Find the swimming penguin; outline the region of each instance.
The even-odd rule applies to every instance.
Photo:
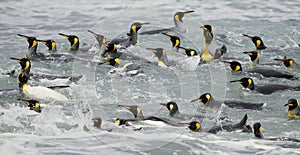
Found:
[[[142,111],[139,106],[133,105],[119,105],[117,106],[122,107],[128,110],[134,115],[135,119],[119,119],[123,121],[123,122],[127,122],[127,121],[131,122],[138,121],[138,122],[145,121],[159,121],[169,125],[179,127],[184,125],[177,121],[165,118],[153,116],[144,116],[142,112]]]
[[[289,141],[296,142],[300,142],[300,140],[298,139],[291,138],[285,137],[268,138],[265,138],[262,133],[263,128],[262,127],[261,123],[258,122],[254,124],[253,127],[253,132],[256,138],[267,140],[274,141]]]
[[[263,103],[251,103],[242,101],[232,100],[228,100],[218,101],[214,99],[210,93],[204,93],[197,99],[192,100],[191,102],[202,102],[207,107],[220,107],[222,103],[223,103],[229,107],[231,108],[246,109],[256,110],[260,110],[267,104]]]
[[[213,133],[215,134],[220,131],[224,131],[222,130],[229,132],[240,130],[245,131],[249,130],[249,127],[246,125],[248,117],[246,113],[239,123],[235,124],[219,125],[211,127],[213,128],[207,129],[202,129],[202,128],[200,123],[196,121],[192,121],[191,123],[186,123],[183,125],[188,126],[189,129],[195,132],[203,131],[204,132]]]
[[[145,48],[148,50],[152,51],[158,59],[157,64],[158,66],[163,67],[175,66],[176,64],[176,62],[174,61],[170,61],[168,60],[166,50],[162,48]]]
[[[102,49],[107,43],[107,41],[105,37],[103,36],[105,35],[98,34],[90,30],[87,31],[90,32],[92,35],[93,33],[93,35],[96,39],[98,43],[99,47],[99,49]]]
[[[36,112],[41,113],[42,109],[41,110],[40,103],[36,100],[31,100],[17,99],[22,101],[26,104],[26,106],[27,104],[31,111],[32,110]]]
[[[245,36],[249,38],[254,44],[257,50],[262,50],[267,48],[264,44],[261,38],[257,36],[252,36],[245,34],[242,35]]]
[[[76,53],[77,50],[78,52],[79,46],[79,38],[75,35],[68,35],[61,33],[57,33],[60,35],[65,37],[66,38],[67,38],[70,43],[70,48],[69,46],[68,51],[73,52],[71,53]]]
[[[153,63],[151,62],[150,61],[146,59],[130,53],[128,52],[119,52],[117,48],[117,44],[115,43],[110,43],[106,45],[106,48],[101,55],[104,58],[110,57],[111,58],[118,58],[123,60],[127,60],[143,64],[145,63],[149,64]]]
[[[211,25],[205,25],[201,27],[199,27],[203,29],[203,35],[205,46],[205,50],[201,53],[200,57],[202,61],[211,61],[213,58],[212,54],[208,51],[210,50],[208,49],[210,44],[212,43],[213,39],[213,29]]]
[[[163,103],[159,104],[165,107],[169,110],[169,114],[170,116],[178,119],[187,120],[196,118],[197,119],[201,119],[201,120],[205,118],[205,116],[196,115],[184,114],[180,112],[178,107],[177,103],[176,103],[172,101],[171,102],[165,103]]]
[[[37,40],[37,41],[42,43],[48,47],[48,51],[51,53],[55,53],[57,50],[56,46],[56,42],[53,40]]]
[[[250,51],[248,52],[243,52],[243,53],[248,55],[250,58],[252,63],[255,64],[259,64],[259,59],[260,57],[257,51]]]
[[[287,116],[290,118],[299,118],[300,116],[300,112],[299,101],[296,99],[289,99],[287,104],[283,105],[286,106],[288,106],[289,110],[288,108]]]
[[[286,58],[282,59],[274,59],[274,60],[279,62],[283,64],[284,64],[285,68],[286,66],[287,68],[293,70],[291,69],[296,69],[298,72],[300,69],[300,65],[293,60],[295,59],[289,59]]]
[[[284,78],[287,79],[296,79],[296,77],[295,76],[288,73],[281,72],[273,69],[261,68],[256,68],[254,69],[247,70],[244,72],[249,73],[256,73],[260,74],[265,77]],[[238,71],[242,72],[242,68],[241,64],[237,61],[230,61],[232,62],[227,61],[223,61],[224,63],[229,65],[232,70],[232,72],[238,72]]]
[[[136,22],[132,24],[130,28],[130,33],[127,34],[129,38],[129,45],[136,45],[138,43],[138,39],[137,35],[139,30],[145,25],[150,24],[148,23],[144,23]]]
[[[223,55],[227,53],[227,48],[224,44],[221,48],[217,48],[215,51],[213,58],[214,59],[220,59]]]
[[[11,57],[12,60],[16,60],[21,66],[21,72],[27,73],[26,74],[26,76],[30,76],[30,78],[36,80],[43,81],[43,79],[54,80],[58,80],[56,81],[57,83],[59,79],[60,82],[67,83],[72,82],[76,82],[80,80],[82,76],[83,75],[77,76],[59,76],[43,74],[34,74],[30,73],[31,65],[30,59],[29,59],[27,55],[26,55],[21,59]],[[12,76],[13,76],[15,72],[11,75]],[[66,82],[63,82],[64,81]]]
[[[168,38],[172,43],[172,48],[176,48],[174,49],[178,50],[180,46],[180,38],[177,36],[173,36],[166,33],[161,33],[164,35],[167,37],[168,37]]]
[[[258,85],[254,85],[254,81],[250,78],[245,77],[239,80],[234,80],[229,82],[232,83],[240,83],[243,87],[252,90],[250,91],[255,91],[255,92],[267,95],[274,93],[274,92],[287,90],[296,91],[300,91],[300,86],[292,86],[286,85],[274,84]]]
[[[196,51],[196,50],[189,48],[185,48],[180,46],[179,49],[185,50],[184,51],[187,56],[194,56],[198,55]]]
[[[33,86],[33,87],[28,84],[28,79],[29,77],[25,75],[25,73],[24,72],[19,75],[18,80],[19,86],[23,93],[29,97],[36,99],[51,99],[59,101],[68,101],[68,98],[67,98],[63,95],[49,88],[41,86]]]
[[[37,60],[42,59],[46,56],[45,55],[41,53],[37,53],[37,50],[38,42],[36,38],[36,37],[31,36],[27,36],[19,34],[16,34],[19,36],[27,40],[28,44],[29,44],[28,49],[28,54],[27,52],[28,57],[30,57],[32,59]]]
[[[144,35],[149,35],[158,34],[163,32],[168,33],[166,32],[174,31],[184,33],[188,32],[188,29],[184,26],[183,21],[184,20],[182,20],[184,16],[193,12],[195,11],[187,11],[183,12],[176,12],[173,17],[174,22],[175,26],[175,27],[170,28],[166,28],[155,30],[145,31],[139,34]]]
[[[143,65],[139,64],[138,64],[130,62],[125,64],[121,65],[121,60],[118,58],[113,58],[109,59],[110,60],[103,62],[97,64],[99,65],[104,65],[102,64],[108,65],[119,68],[123,69],[123,70],[127,75],[131,75],[132,76],[137,75],[141,73],[144,73],[144,71],[143,71],[141,66]]]
[[[28,75],[30,74],[31,64],[30,60],[29,60],[27,55],[23,55],[25,56],[21,59],[16,58],[12,57],[10,59],[17,61],[21,66],[21,72],[25,72],[27,76]]]

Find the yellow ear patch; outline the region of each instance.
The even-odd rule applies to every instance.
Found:
[[[171,103],[169,107],[170,109],[171,111],[174,107],[173,103],[172,105]]]
[[[37,46],[37,42],[38,41],[34,40],[32,46],[29,48],[32,48],[36,46]]]
[[[206,96],[205,96],[208,101],[210,100],[211,96],[210,94],[206,94]]]
[[[166,54],[166,50],[162,50],[162,54],[165,55]]]
[[[119,58],[115,58],[115,62],[118,64],[120,64],[120,59]]]
[[[175,43],[175,46],[173,47],[177,47],[180,43],[181,42],[177,39]]]
[[[259,131],[261,134],[263,129],[261,125],[259,128]]]
[[[196,55],[195,54],[195,51],[191,51],[190,54],[192,56]]]
[[[159,59],[158,58],[157,64],[158,62],[158,66],[163,67],[167,67],[167,66],[164,62]]]
[[[28,61],[26,61],[25,69],[28,69],[30,65],[30,62]]]
[[[238,71],[242,68],[240,66],[236,66],[234,71]]]
[[[294,62],[295,61],[291,60],[289,62],[290,66],[292,66]]]
[[[138,106],[137,108],[137,114],[140,114],[141,112],[141,110]]]
[[[179,21],[179,15],[175,15],[175,18],[174,16],[175,21]]]
[[[255,60],[253,61],[255,62],[259,60],[260,56],[258,53],[257,56]]]
[[[52,44],[52,50],[54,50],[56,46],[56,43],[54,42],[52,42],[51,46]]]
[[[261,43],[260,39],[259,41],[258,39],[256,42],[256,47],[259,47]]]
[[[250,79],[248,79],[248,85],[249,87],[252,83],[252,80]]]
[[[36,109],[40,107],[39,102],[36,102],[34,108],[36,108]]]
[[[194,131],[199,131],[201,127],[200,123],[196,123],[196,130]]]
[[[131,28],[134,33],[136,33],[136,25],[133,25]]]
[[[74,44],[73,45],[77,44],[78,42],[78,38],[74,38]]]
[[[119,125],[120,124],[120,120],[118,119],[114,121],[115,123],[115,124]]]

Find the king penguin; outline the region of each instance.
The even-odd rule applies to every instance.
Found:
[[[204,50],[201,54],[200,57],[202,62],[203,61],[210,61],[214,58],[213,57],[209,50],[209,45],[212,43],[213,39],[213,27],[210,25],[205,25],[201,27],[199,27],[203,29],[203,37],[205,45],[205,49]]]
[[[183,17],[190,13],[195,12],[191,10],[191,11],[180,12],[176,12],[173,17],[175,27],[169,28],[158,29],[156,30],[145,31],[139,34],[144,35],[149,35],[158,34],[163,32],[166,33],[172,31],[183,33],[189,32],[188,31],[188,29],[184,26],[183,21]]]
[[[256,110],[260,110],[267,104],[263,103],[251,103],[242,101],[234,100],[228,100],[218,101],[214,99],[210,93],[204,93],[198,98],[191,101],[192,102],[202,102],[207,107],[220,107],[222,103],[223,103],[229,107],[231,108],[246,109]]]
[[[259,36],[252,36],[245,34],[242,35],[250,39],[254,44],[257,50],[263,50],[267,48],[264,44],[262,40]]]
[[[280,91],[284,91],[288,90],[293,91],[300,91],[300,86],[293,86],[277,84],[271,84],[259,85],[255,85],[253,80],[252,79],[252,78],[245,77],[239,80],[234,80],[229,82],[232,83],[239,83],[245,88],[250,89],[250,90],[261,94],[268,95],[269,95],[276,92]]]
[[[299,118],[300,116],[300,112],[299,101],[296,99],[289,99],[287,104],[283,105],[286,106],[288,106],[289,110],[288,108],[287,116],[290,118]]]

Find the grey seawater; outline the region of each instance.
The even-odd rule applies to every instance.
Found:
[[[300,138],[299,125],[299,120],[288,120],[285,115],[287,110],[283,105],[291,98],[299,98],[299,93],[289,91],[277,93],[268,96],[256,94],[241,90],[239,84],[232,84],[228,82],[242,77],[238,75],[232,75],[229,68],[218,62],[202,65],[195,68],[189,68],[194,65],[188,61],[183,67],[160,68],[151,66],[144,68],[145,74],[132,77],[124,75],[120,71],[108,66],[98,66],[92,63],[73,62],[67,63],[47,63],[32,61],[32,72],[60,75],[85,75],[78,83],[72,85],[61,92],[73,100],[69,103],[57,103],[53,101],[41,101],[45,106],[41,114],[33,114],[21,103],[16,100],[22,95],[1,98],[0,103],[5,114],[0,117],[0,152],[8,154],[255,154],[300,154],[299,144],[290,142],[273,142],[255,139],[253,134],[234,132],[221,132],[217,134],[210,134],[203,132],[195,133],[183,127],[173,127],[162,124],[150,124],[138,123],[134,124],[144,128],[139,131],[134,131],[129,127],[116,127],[108,120],[118,117],[133,117],[126,110],[119,108],[117,104],[139,105],[143,111],[144,115],[154,115],[168,118],[167,110],[158,104],[163,102],[176,101],[182,113],[198,114],[203,110],[201,103],[190,103],[190,100],[199,97],[202,93],[209,92],[213,93],[216,99],[235,99],[268,103],[266,108],[260,111],[223,108],[222,112],[235,122],[239,121],[246,112],[249,117],[248,122],[251,126],[256,122],[262,122],[265,137],[278,137],[282,136]],[[141,29],[141,32],[149,29],[173,26],[172,15],[178,11],[195,10],[184,18],[184,22],[189,29],[189,33],[179,34],[182,39],[182,44],[203,51],[202,31],[199,27],[207,23],[214,27],[214,34],[226,34],[227,42],[215,40],[210,48],[211,52],[225,44],[228,49],[228,55],[234,57],[245,60],[243,64],[247,63],[248,57],[241,52],[255,50],[254,46],[249,40],[242,36],[243,33],[261,36],[267,46],[278,50],[261,53],[260,63],[273,63],[273,59],[287,56],[299,62],[300,26],[300,3],[296,1],[281,1],[277,0],[267,1],[250,0],[246,2],[228,1],[177,1],[173,0],[161,1],[92,1],[35,1],[25,0],[23,1],[1,1],[0,14],[1,18],[0,27],[1,52],[0,71],[3,72],[20,68],[18,64],[8,58],[13,57],[22,57],[26,51],[27,45],[26,41],[15,34],[22,34],[37,37],[41,39],[54,39],[57,43],[59,52],[65,52],[69,45],[66,39],[58,35],[58,33],[75,34],[79,36],[81,44],[96,45],[95,39],[86,31],[90,29],[103,34],[110,40],[116,37],[126,36],[131,24],[136,21],[152,23]],[[185,56],[171,51],[171,44],[167,38],[161,35],[153,36],[139,36],[139,45],[129,48],[128,51],[155,62],[154,54],[144,49],[148,47],[164,47],[168,52],[169,59],[179,60],[186,60]],[[299,80],[289,80],[255,77],[255,83],[279,83],[293,85],[300,85]],[[15,78],[0,75],[0,89],[17,88],[18,84]],[[91,117],[101,117],[104,121],[103,128],[109,129],[113,128],[112,132],[105,131],[92,127]],[[45,45],[39,44],[38,52],[48,53]],[[92,109],[85,117],[80,113],[85,109]],[[39,81],[31,81],[31,85],[40,85]],[[286,71],[284,67],[278,65],[277,70]]]

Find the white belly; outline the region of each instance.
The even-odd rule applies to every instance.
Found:
[[[34,87],[28,86],[23,89],[23,93],[28,96],[36,99],[50,99],[60,101],[68,101],[68,98],[67,98],[63,95],[51,89],[45,87],[39,86]]]

